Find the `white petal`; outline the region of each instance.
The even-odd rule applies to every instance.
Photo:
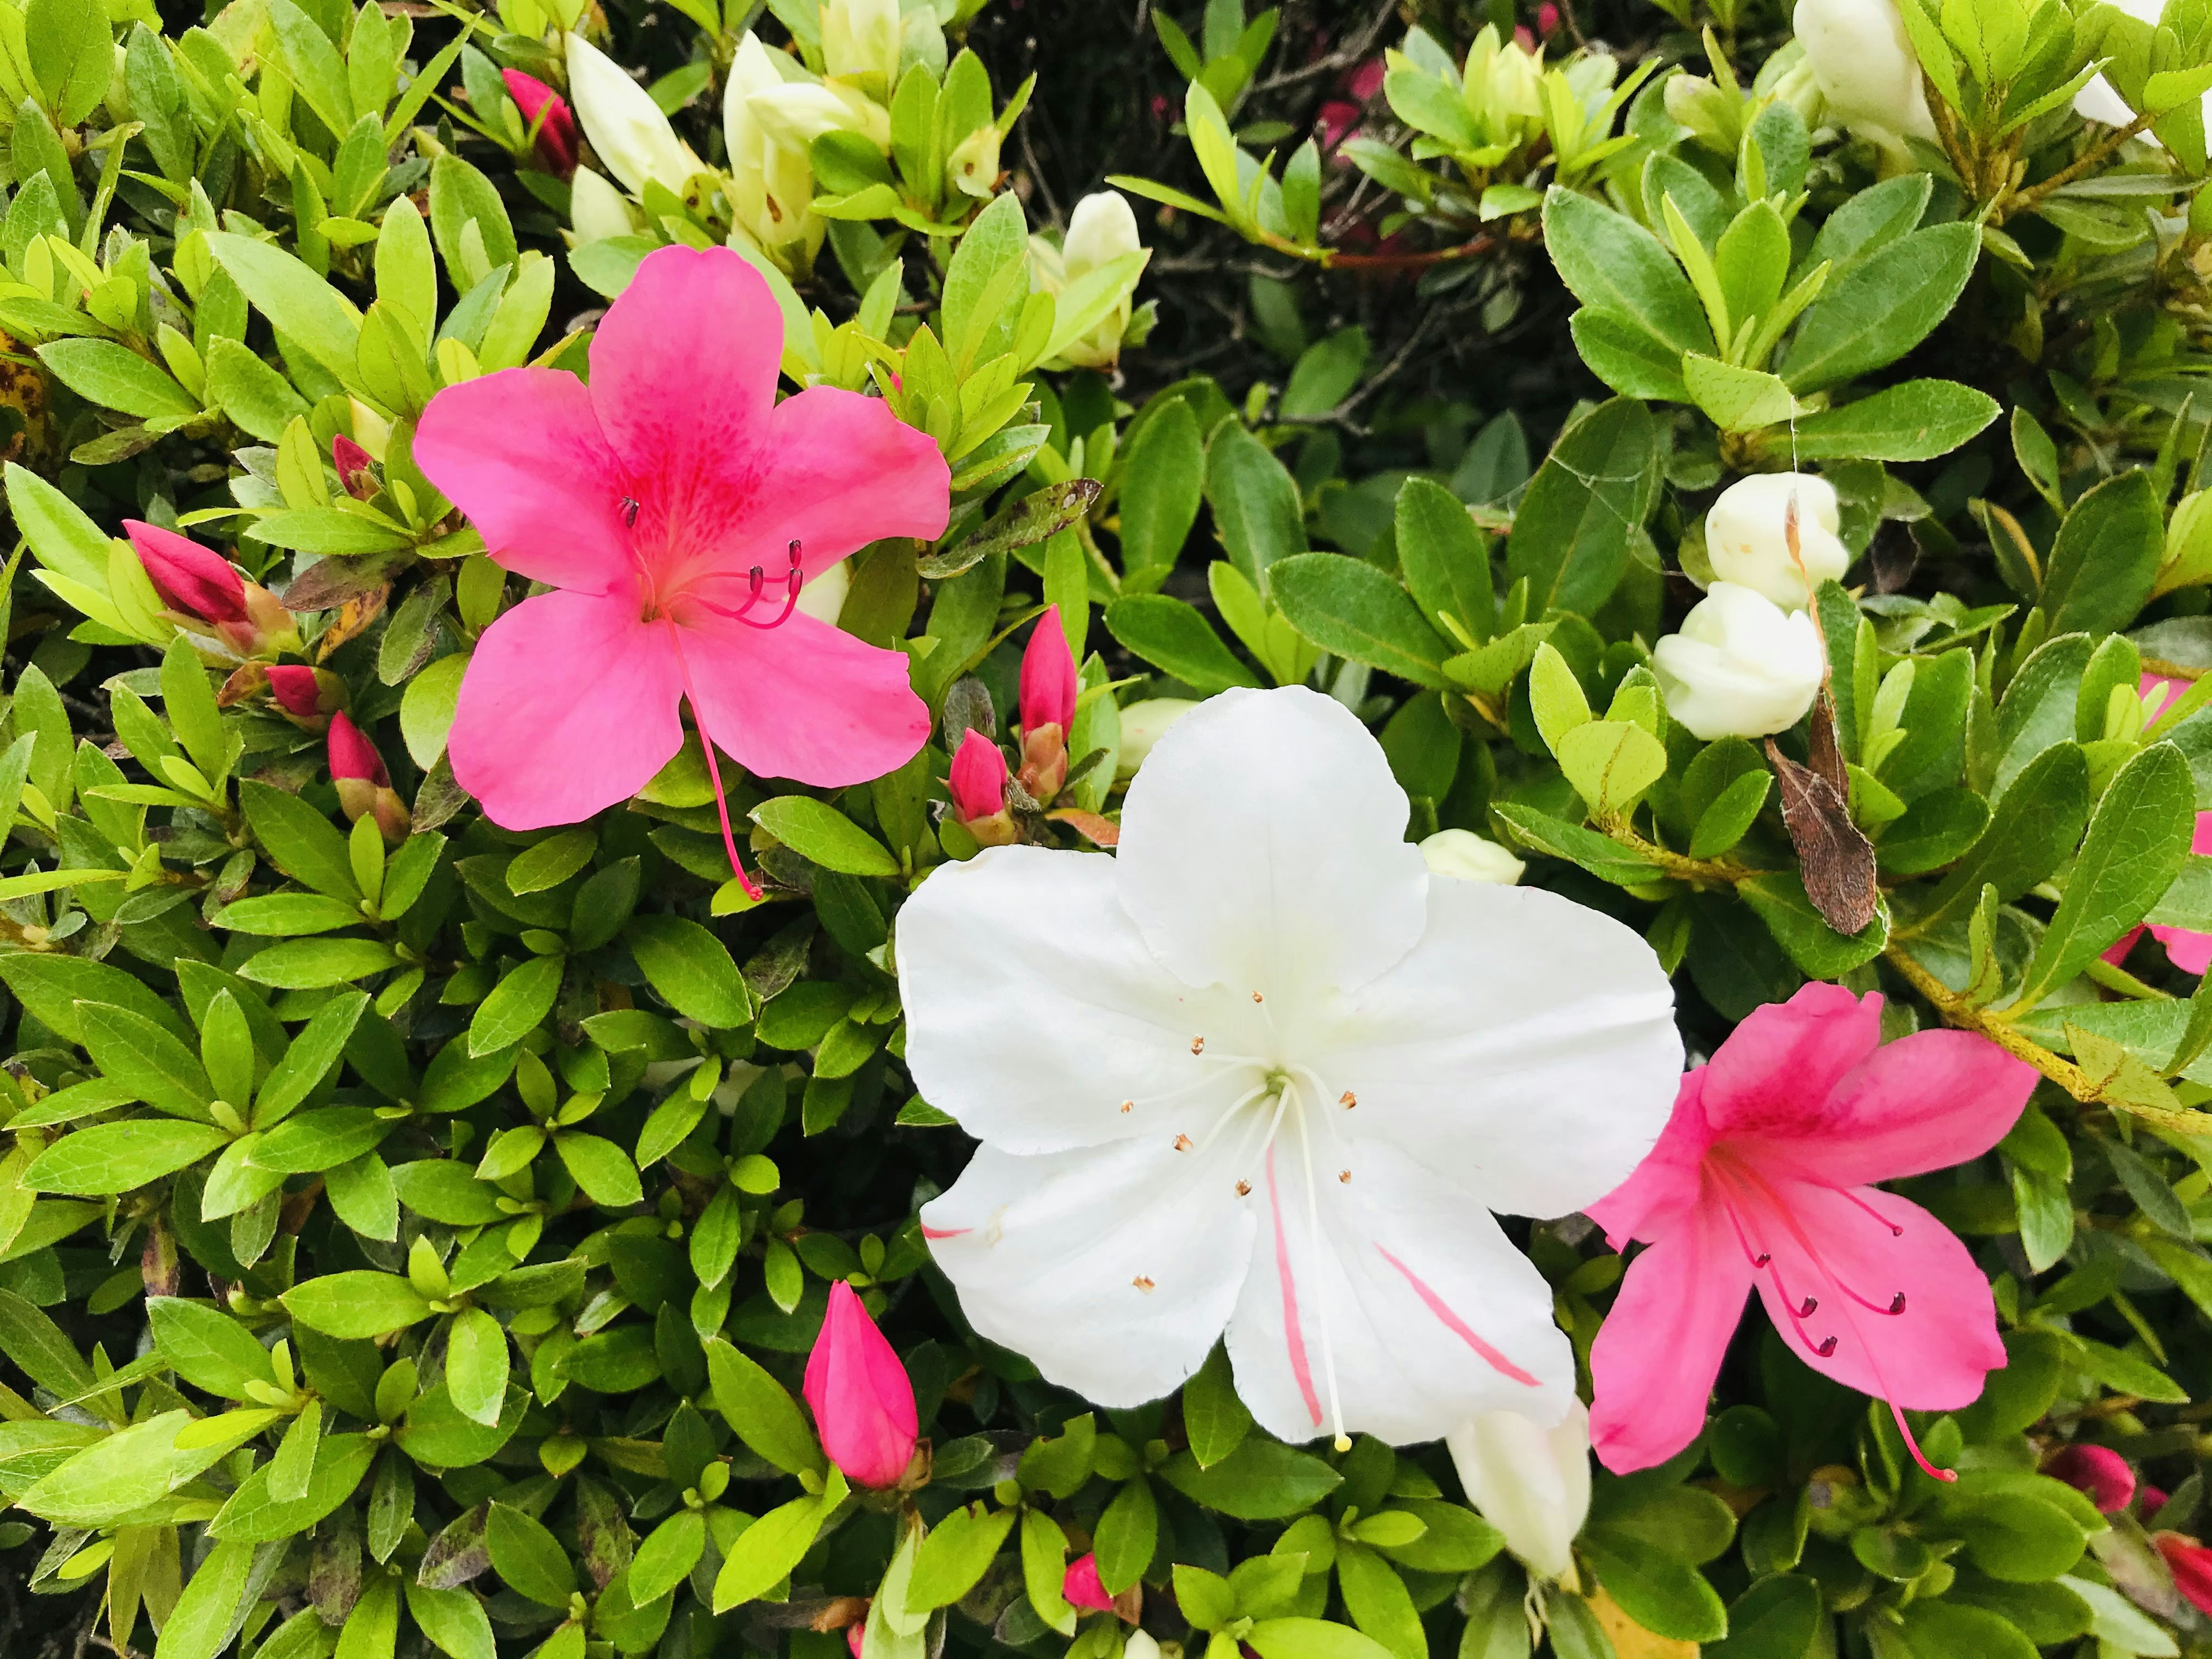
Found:
[[[1575,1370],[1571,1347],[1553,1321],[1551,1289],[1474,1197],[1385,1142],[1319,1134],[1312,1198],[1326,1248],[1314,1258],[1304,1161],[1295,1126],[1285,1122],[1252,1194],[1261,1235],[1227,1335],[1239,1394],[1264,1428],[1293,1443],[1334,1430],[1327,1371],[1332,1352],[1346,1428],[1401,1444],[1439,1438],[1477,1413],[1510,1408],[1545,1425],[1558,1420],[1571,1400]]]
[[[1029,1357],[1048,1380],[1106,1407],[1132,1407],[1164,1395],[1199,1369],[1224,1327],[1245,1277],[1255,1226],[1253,1213],[1236,1198],[1222,1152],[1181,1154],[1157,1142],[1126,1142],[1106,1147],[1021,1158],[982,1146],[952,1189],[924,1206],[921,1218],[934,1259],[955,1286],[965,1316],[980,1334]]]
[[[1100,854],[1005,846],[934,872],[899,913],[896,953],[908,1035],[906,1060],[922,1097],[1003,1151],[1027,1154],[1054,1152],[1139,1135],[1168,1145],[1181,1132],[1200,1140],[1222,1109],[1259,1081],[1253,1069],[1221,1061],[1220,1053],[1249,1053],[1250,1012],[1232,1007],[1227,992],[1192,989],[1156,961],[1118,899],[1115,861]],[[1213,1055],[1191,1053],[1197,1037],[1209,1037]]]
[[[1332,1103],[1349,1090],[1357,1107],[1328,1109],[1358,1133],[1387,1139],[1502,1212],[1541,1217],[1562,1216],[1595,1200],[1625,1179],[1656,1142],[1672,1109],[1683,1061],[1668,979],[1649,945],[1626,925],[1547,890],[1440,880],[1430,886],[1427,930],[1399,966],[1358,994],[1306,1052]]]
[[[1301,985],[1354,988],[1389,968],[1419,937],[1427,874],[1418,849],[1402,840],[1410,808],[1376,740],[1342,704],[1302,687],[1230,691],[1203,703],[1161,737],[1127,795],[1118,857],[1122,898],[1160,961],[1191,983],[1270,994],[1284,1018],[1293,1018]]]

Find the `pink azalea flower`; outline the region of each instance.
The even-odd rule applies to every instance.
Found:
[[[774,402],[783,323],[765,281],[734,251],[671,246],[650,254],[601,321],[591,347],[591,385],[558,370],[513,368],[441,390],[426,410],[415,437],[415,462],[474,522],[495,561],[555,590],[525,600],[486,629],[466,672],[448,745],[455,776],[499,825],[519,830],[574,822],[634,796],[682,747],[681,699],[702,731],[732,867],[743,881],[714,756],[718,747],[754,774],[831,787],[878,777],[908,759],[927,738],[929,712],[910,687],[905,653],[876,647],[794,609],[799,585],[878,538],[939,536],[948,519],[949,471],[933,443],[876,399],[825,386]]]
[[[520,112],[526,125],[538,123],[535,142],[536,154],[546,170],[566,180],[573,176],[579,160],[579,136],[577,124],[568,102],[550,87],[524,72],[510,68],[501,71],[505,87]]]
[[[1063,1598],[1073,1607],[1088,1612],[1106,1612],[1114,1610],[1114,1600],[1104,1590],[1094,1553],[1086,1553],[1068,1565],[1064,1576],[1062,1589]]]
[[[2136,1480],[2133,1468],[2120,1454],[2105,1447],[2084,1443],[2070,1443],[2057,1450],[2042,1464],[2043,1474],[2074,1486],[2089,1497],[2100,1513],[2110,1514],[2126,1510],[2136,1493]]]
[[[1702,1431],[1708,1396],[1752,1287],[1804,1363],[1843,1384],[1888,1401],[1915,1457],[1931,1475],[1901,1412],[1960,1408],[1979,1396],[1986,1372],[2006,1364],[1988,1284],[1963,1244],[1924,1209],[1868,1183],[1943,1169],[1987,1152],[2014,1124],[2035,1081],[2035,1072],[1978,1036],[1942,1029],[1881,1045],[1881,997],[1815,981],[1784,1003],[1754,1010],[1705,1066],[1685,1074],[1668,1126],[1650,1156],[1619,1188],[1589,1209],[1616,1249],[1644,1240],[1592,1350],[1594,1446],[1607,1467],[1621,1474],[1664,1462]]]
[[[878,1329],[850,1285],[841,1280],[831,1286],[825,1318],[809,1358],[802,1392],[813,1413],[825,1455],[854,1483],[879,1491],[897,1485],[911,1463],[918,1438],[917,1414],[910,1382],[898,1357]]]
[[[2162,944],[2172,964],[2184,972],[2202,976],[2212,963],[2212,934],[2172,927],[2153,925],[2148,930]],[[2140,681],[2138,695],[2147,699],[2154,694],[2160,698],[2155,707],[2146,710],[2146,724],[2160,716],[2189,689],[2187,683],[2146,673]],[[2212,854],[2212,811],[2202,811],[2197,814],[2191,851],[2200,855]],[[2103,953],[2104,960],[2116,966],[2120,965],[2146,928],[2139,926],[2124,935]]]
[[[1037,621],[1024,657],[1019,682],[1019,696],[1023,760],[1020,776],[1024,789],[1038,802],[1049,802],[1065,781],[1068,762],[1066,745],[1080,689],[1078,671],[1056,605],[1048,605]]]

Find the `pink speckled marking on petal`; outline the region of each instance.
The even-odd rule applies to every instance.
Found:
[[[1540,1386],[1536,1377],[1518,1366],[1477,1334],[1431,1286],[1386,1248],[1379,1244],[1376,1248],[1383,1259],[1405,1277],[1433,1315],[1462,1340],[1486,1363],[1507,1378],[1532,1388]]]

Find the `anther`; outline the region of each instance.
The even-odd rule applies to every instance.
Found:
[[[1339,1178],[1341,1183],[1348,1183],[1352,1177],[1352,1173],[1348,1169],[1340,1171]]]
[[[624,495],[619,499],[625,528],[635,528],[641,509],[641,504],[633,497]]]
[[[1753,1257],[1753,1264],[1755,1268],[1764,1268],[1771,1263],[1771,1253],[1761,1253]]]
[[[1264,1004],[1264,998],[1261,993],[1255,991],[1251,994],[1251,1000],[1255,1004]]]
[[[1236,1184],[1236,1193],[1240,1197],[1249,1196],[1251,1191],[1250,1183],[1247,1181],[1240,1179]]]
[[[1906,1294],[1900,1291],[1895,1294],[1888,1310],[1890,1315],[1900,1315],[1905,1312],[1906,1305]]]
[[[1175,1151],[1186,1152],[1191,1150],[1194,1143],[1187,1134],[1177,1134],[1174,1143]]]
[[[1340,1096],[1339,1105],[1346,1109],[1356,1108],[1358,1103],[1355,1094],[1351,1090],[1346,1090]]]
[[[1824,1358],[1832,1357],[1835,1352],[1838,1345],[1838,1338],[1831,1334],[1814,1350],[1816,1356]]]
[[[1155,1287],[1155,1281],[1147,1276],[1140,1274],[1133,1279],[1132,1283],[1134,1287],[1143,1291],[1151,1292]]]
[[[1817,1297],[1808,1295],[1797,1312],[1798,1318],[1810,1318],[1817,1310],[1819,1304]]]
[[[1126,1100],[1121,1103],[1119,1109],[1121,1114],[1130,1114],[1133,1110],[1133,1102],[1130,1100]]]
[[[1206,1040],[1201,1035],[1194,1038],[1190,1046],[1190,1052],[1194,1055],[1200,1055],[1203,1052]]]

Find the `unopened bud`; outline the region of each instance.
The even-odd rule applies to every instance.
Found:
[[[332,440],[332,463],[342,486],[354,500],[370,501],[382,488],[368,451],[346,434],[337,434]]]
[[[570,222],[579,245],[633,234],[636,223],[628,201],[606,178],[590,168],[579,167],[570,179]]]
[[[902,42],[902,8],[898,0],[824,0],[820,9],[821,40],[826,72],[832,76],[856,79],[887,100],[898,78]]]
[[[1171,725],[1198,706],[1194,700],[1177,698],[1154,698],[1130,704],[1120,709],[1120,735],[1116,762],[1116,777],[1125,781],[1134,775],[1153,747]]]
[[[951,763],[948,783],[957,818],[977,842],[985,846],[1009,844],[1018,837],[1007,806],[1006,797],[1010,772],[1004,756],[992,739],[969,727]]]
[[[410,827],[410,814],[391,785],[386,766],[374,745],[344,713],[331,714],[327,736],[327,759],[343,811],[350,823],[372,814],[386,842],[395,843],[405,838]]]
[[[833,131],[860,132],[879,149],[889,150],[890,133],[888,111],[854,89],[839,85],[804,82],[781,82],[748,94],[746,108],[769,138],[804,153],[814,139]]]
[[[579,139],[575,119],[566,100],[550,87],[520,70],[510,68],[502,71],[503,82],[527,125],[536,124],[535,154],[545,170],[565,180],[574,173],[578,163]]]
[[[1525,864],[1500,844],[1463,829],[1445,829],[1420,842],[1419,851],[1431,872],[1456,878],[1494,884],[1516,884],[1525,869]]]
[[[575,115],[599,158],[633,195],[641,194],[646,183],[652,179],[680,196],[691,176],[702,169],[697,158],[680,139],[650,94],[617,64],[573,32],[566,37],[566,60]]]
[[[270,702],[279,714],[304,730],[319,732],[326,729],[333,714],[346,706],[345,684],[333,672],[296,665],[279,665],[264,671]]]
[[[125,531],[159,599],[188,634],[210,634],[228,651],[244,657],[261,656],[298,645],[296,621],[275,596],[259,584],[247,581],[220,555],[174,532],[134,520],[124,521]]]

